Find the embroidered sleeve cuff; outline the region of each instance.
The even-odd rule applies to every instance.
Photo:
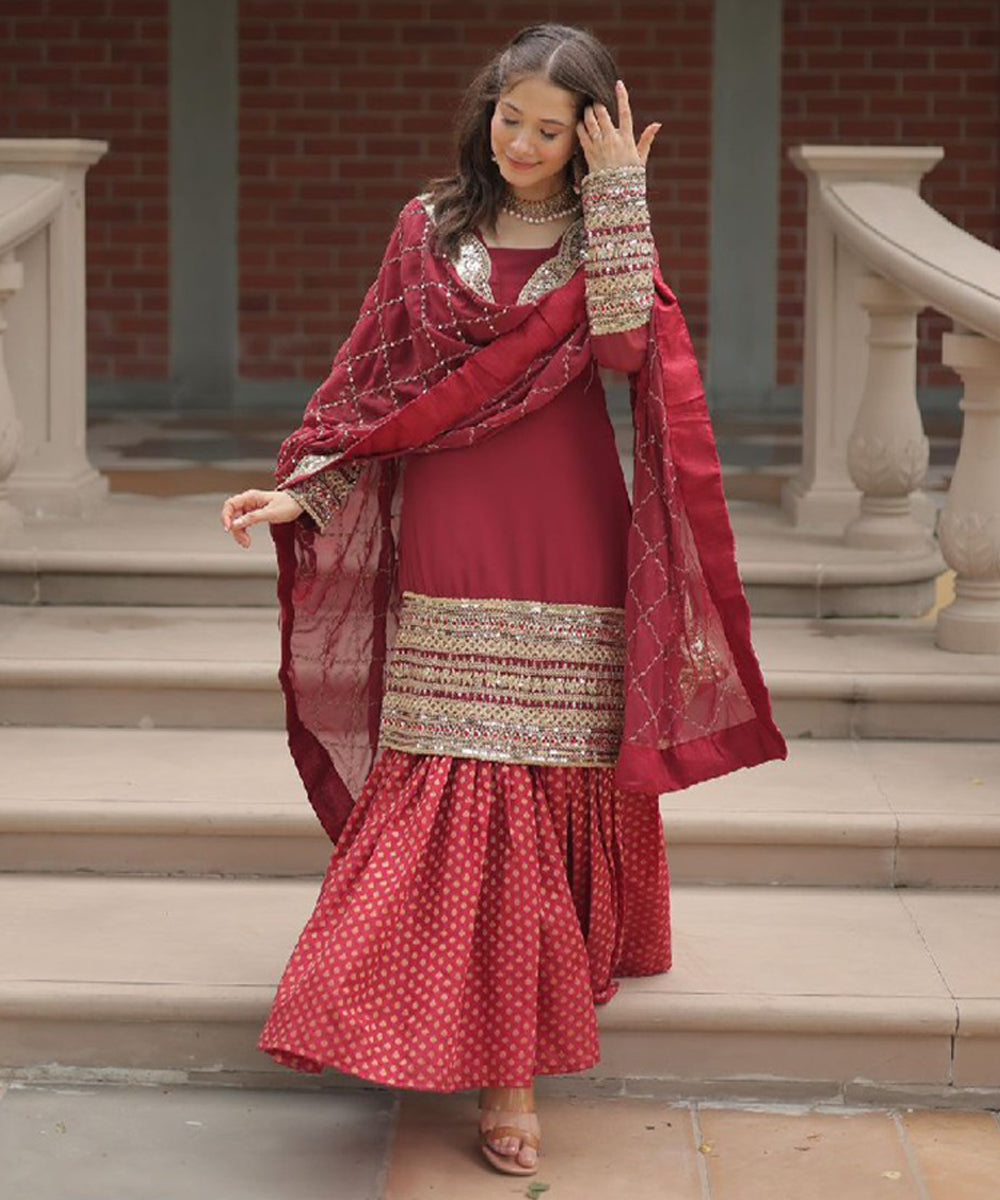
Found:
[[[653,304],[653,274],[655,251],[646,199],[646,179],[644,165],[601,168],[582,179],[581,190],[587,245],[585,269],[587,313],[592,334],[603,334],[623,332],[646,324]]]
[[[355,462],[342,466],[327,466],[299,482],[294,479],[278,488],[290,493],[313,520],[320,531],[324,531],[344,505],[360,474],[362,464]],[[316,463],[313,456],[308,456],[298,464],[297,473],[301,475],[306,471],[315,469]]]

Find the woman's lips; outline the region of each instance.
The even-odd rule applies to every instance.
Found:
[[[523,171],[525,170],[532,169],[538,164],[530,163],[521,163],[514,160],[508,156],[507,161],[514,169]]]

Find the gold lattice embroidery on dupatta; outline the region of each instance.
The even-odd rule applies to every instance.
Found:
[[[616,762],[621,736],[624,702],[624,612],[619,608],[516,600],[441,598],[405,592],[399,626],[387,668],[379,739],[382,746],[417,753],[547,765],[611,766]]]

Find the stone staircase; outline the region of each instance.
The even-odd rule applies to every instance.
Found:
[[[118,526],[50,527],[0,551],[0,1046],[0,1078],[136,1077],[325,1088],[346,1082],[334,1072],[307,1078],[277,1067],[254,1047],[278,978],[314,900],[331,850],[309,809],[286,751],[275,675],[277,638],[269,539],[257,533],[253,550],[243,554],[219,538],[215,499],[115,497],[109,507]],[[617,998],[600,1010],[604,1058],[592,1077],[655,1093],[787,1099],[826,1097],[988,1105],[1000,1096],[1000,658],[937,652],[927,619],[756,617],[755,641],[791,757],[662,799],[673,885],[675,968],[660,978],[624,981]],[[776,560],[742,536],[740,562]]]

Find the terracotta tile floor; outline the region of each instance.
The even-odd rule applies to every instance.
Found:
[[[408,1096],[403,1098],[391,1158],[385,1200],[474,1200],[478,1197],[543,1195],[549,1200],[830,1200],[996,1200],[1000,1195],[1000,1123],[993,1112],[774,1107],[679,1104],[647,1099],[547,1097],[540,1100],[545,1148],[539,1172],[528,1180],[497,1175],[481,1158],[474,1144],[475,1094],[456,1096]]]
[[[348,1088],[321,1092],[258,1088],[52,1082],[0,1086],[0,1200],[189,1200],[208,1195],[258,1200],[472,1200],[520,1196],[560,1200],[998,1200],[1000,1193],[1000,1123],[994,1111],[835,1108],[831,1105],[740,1105],[613,1096],[560,1080],[538,1086],[545,1148],[537,1176],[501,1176],[482,1159],[475,1143],[475,1092],[451,1095]]]
[[[499,1175],[480,1156],[475,1140],[476,1093],[442,1096],[377,1089],[288,1090],[158,1084],[44,1082],[0,1085],[0,1200],[190,1200],[208,1196],[252,1200],[473,1200],[480,1198],[525,1197],[567,1200],[995,1200],[1000,1196],[1000,1123],[995,1112],[680,1102],[612,1095],[560,1080],[539,1086],[545,1148],[538,1173],[530,1178]]]

